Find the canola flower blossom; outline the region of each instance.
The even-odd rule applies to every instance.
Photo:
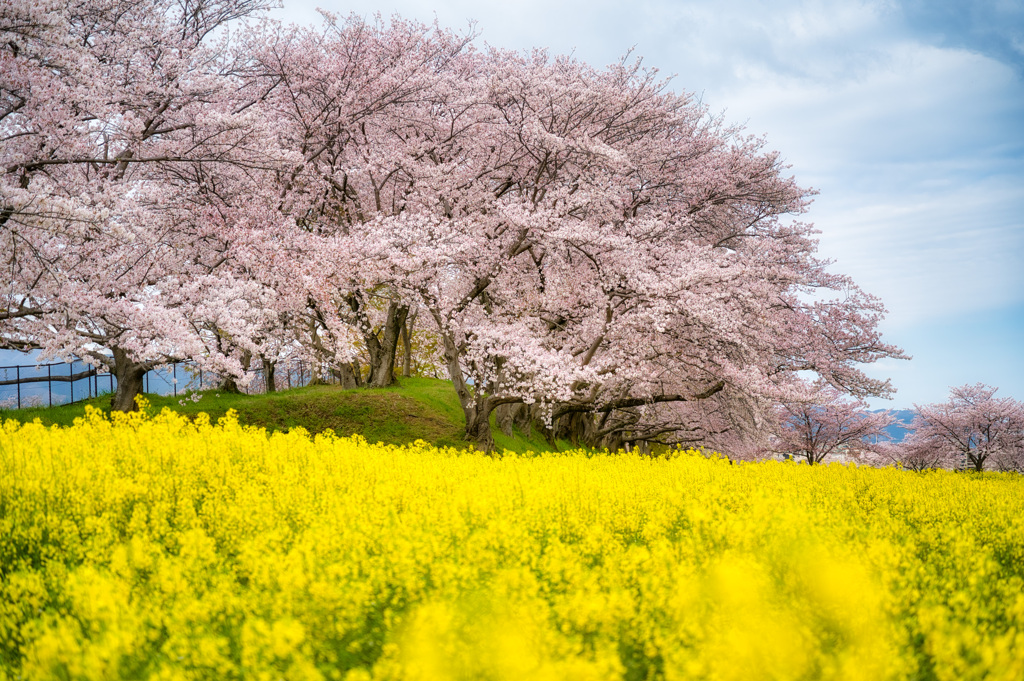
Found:
[[[94,409],[69,429],[6,421],[0,437],[0,679],[248,679],[265,680],[628,679],[1006,679],[1024,679],[1024,480],[1009,474],[916,473],[841,466],[810,467],[778,462],[738,465],[689,453],[662,459],[592,452],[490,457],[417,443],[402,448],[295,430],[284,435],[241,426],[231,414],[214,425],[203,415],[193,422],[173,413],[104,416]]]

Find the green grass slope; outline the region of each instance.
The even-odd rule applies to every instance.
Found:
[[[339,435],[359,434],[371,443],[405,444],[421,439],[438,446],[469,447],[462,437],[465,420],[452,384],[447,381],[425,378],[407,378],[390,388],[344,390],[337,386],[327,385],[293,389],[265,395],[242,395],[204,391],[197,402],[179,396],[145,395],[157,412],[165,407],[189,416],[205,412],[214,420],[235,408],[241,423],[273,430],[284,430],[301,427],[314,434],[330,429]],[[86,404],[109,412],[109,397],[102,396],[71,405],[0,411],[0,421],[11,419],[28,422],[38,418],[45,425],[71,426],[75,418],[83,416]],[[550,447],[538,432],[523,433],[516,430],[510,438],[495,428],[494,437],[497,448],[519,452],[550,451]],[[559,443],[559,449],[569,448],[567,443]]]

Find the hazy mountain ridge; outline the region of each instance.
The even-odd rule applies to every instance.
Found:
[[[893,442],[900,442],[912,432],[909,426],[918,413],[912,409],[878,409],[871,412],[874,413],[888,413],[892,415],[896,418],[897,422],[885,429],[885,432],[889,434]]]

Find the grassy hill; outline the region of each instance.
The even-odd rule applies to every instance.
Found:
[[[468,447],[462,436],[465,420],[452,384],[447,381],[425,378],[407,378],[391,388],[345,390],[337,386],[329,385],[300,388],[264,395],[241,395],[204,391],[197,402],[180,397],[147,394],[146,398],[157,411],[165,407],[188,416],[206,412],[214,420],[224,415],[228,409],[236,409],[241,423],[277,431],[301,427],[315,434],[330,429],[340,435],[359,434],[372,443],[405,444],[421,439],[438,446]],[[73,405],[0,411],[0,421],[10,419],[27,422],[37,418],[47,425],[71,426],[75,418],[84,415],[86,404],[109,411],[109,397],[102,396]],[[538,432],[524,433],[517,431],[510,438],[495,428],[494,437],[497,447],[519,452],[534,451],[550,451],[550,447]],[[569,448],[568,443],[559,443],[559,449]]]

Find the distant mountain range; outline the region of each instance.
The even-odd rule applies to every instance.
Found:
[[[917,414],[916,410],[904,409],[899,410],[889,409],[873,410],[873,413],[890,413],[897,419],[897,423],[892,425],[885,429],[887,433],[891,436],[894,442],[899,442],[912,432],[909,428],[909,425]]]

